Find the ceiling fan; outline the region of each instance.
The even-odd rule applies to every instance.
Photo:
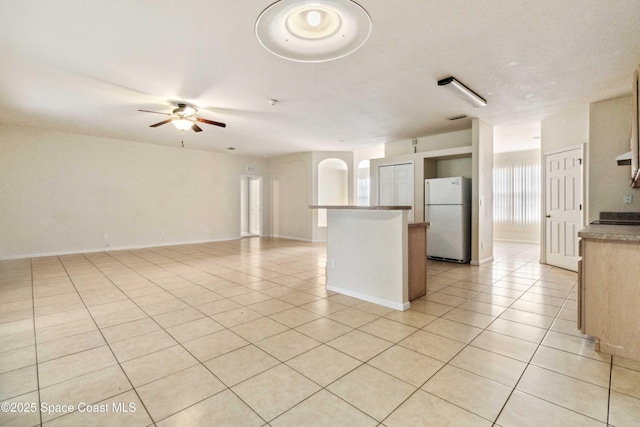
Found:
[[[168,113],[145,110],[137,110],[139,111],[166,115],[171,116],[169,119],[150,125],[150,127],[157,127],[169,123],[173,123],[175,127],[182,131],[190,129],[200,133],[203,130],[196,124],[199,122],[222,127],[226,127],[225,123],[204,119],[195,115],[198,110],[192,106],[184,103],[177,103],[178,107],[173,110],[172,113]]]

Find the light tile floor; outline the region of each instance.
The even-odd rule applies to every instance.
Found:
[[[253,237],[237,241],[5,261],[0,263],[0,393],[2,426],[188,426],[298,426],[302,425],[399,426],[640,426],[640,363],[594,352],[593,341],[576,331],[576,274],[538,263],[538,245],[496,243],[494,263],[477,267],[429,261],[429,293],[402,313],[324,290],[325,245]]]

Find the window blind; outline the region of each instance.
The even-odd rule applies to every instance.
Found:
[[[500,230],[522,232],[531,232],[539,230],[540,216],[540,163],[533,161],[516,160],[505,164],[495,166],[493,171],[494,193],[494,227]]]

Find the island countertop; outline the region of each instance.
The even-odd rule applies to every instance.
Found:
[[[310,205],[309,208],[312,209],[329,209],[352,210],[410,210],[413,208],[410,206],[374,206],[352,205]]]

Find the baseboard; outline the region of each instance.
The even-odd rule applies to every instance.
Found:
[[[523,240],[509,239],[494,239],[495,242],[515,243],[532,244],[539,245],[540,243],[540,241]]]
[[[233,237],[206,240],[171,242],[164,242],[156,244],[146,245],[112,246],[103,248],[80,249],[65,251],[41,252],[16,255],[0,256],[0,261],[7,260],[11,260],[29,258],[33,258],[70,255],[88,253],[110,252],[132,250],[145,249],[169,246],[177,246],[195,244],[211,243],[224,241],[239,240],[241,236],[237,236]]]
[[[274,235],[270,237],[276,238],[292,240],[298,241],[309,242],[313,243],[314,242],[310,239],[308,239],[297,237],[286,236],[280,235]]]
[[[359,292],[333,285],[327,284],[326,286],[326,290],[335,292],[355,298],[396,310],[403,311],[407,311],[410,307],[410,302],[403,303],[399,303],[395,302],[382,298],[380,298]]]
[[[477,266],[492,262],[494,261],[494,257],[492,256],[479,261],[473,261],[473,259],[470,263],[470,265]]]

